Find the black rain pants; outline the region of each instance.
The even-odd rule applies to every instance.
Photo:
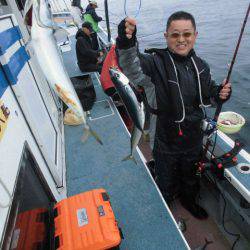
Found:
[[[200,159],[202,152],[202,142],[198,143],[195,147],[184,150],[183,149],[172,151],[174,150],[169,151],[167,146],[165,148],[156,141],[153,153],[155,161],[156,178],[156,182],[158,185],[166,202],[171,202],[175,197],[179,196],[184,201],[194,203],[200,189],[199,180],[199,176],[196,175],[197,168],[196,164]]]

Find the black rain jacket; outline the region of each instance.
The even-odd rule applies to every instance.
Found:
[[[156,139],[161,142],[168,145],[170,151],[182,148],[187,149],[201,143],[203,136],[201,128],[201,122],[204,117],[204,112],[200,106],[201,104],[197,75],[191,57],[195,58],[196,65],[198,65],[201,88],[202,101],[205,106],[218,101],[218,94],[219,88],[211,78],[210,71],[208,64],[200,58],[196,56],[194,50],[190,51],[189,55],[185,57],[179,56],[170,52],[168,49],[152,49],[150,55],[146,55],[140,54],[139,57],[143,73],[150,77],[151,81],[154,85],[158,112],[156,126]],[[175,63],[180,90],[177,88],[176,81],[173,77],[175,69],[168,63],[169,59],[168,52],[174,60]],[[185,110],[185,119],[181,122],[175,122],[183,117],[183,110],[182,99]]]
[[[76,45],[76,52],[79,69],[80,68],[83,72],[85,67],[86,66],[90,64],[95,64],[96,66],[98,55],[99,57],[99,52],[96,50],[94,50],[94,45],[91,38],[86,35],[81,29],[79,29],[75,36],[77,40]]]

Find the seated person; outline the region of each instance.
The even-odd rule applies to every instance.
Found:
[[[76,43],[76,53],[77,57],[78,65],[81,71],[88,72],[98,71],[100,74],[102,66],[101,64],[102,62],[101,58],[103,57],[103,52],[95,50],[94,47],[93,40],[92,42],[91,34],[93,31],[91,24],[85,21],[82,25],[82,29],[79,29],[76,35],[77,42]]]

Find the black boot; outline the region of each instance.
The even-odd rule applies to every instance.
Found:
[[[202,207],[198,205],[194,200],[192,203],[190,199],[189,201],[185,199],[180,199],[181,205],[187,210],[196,218],[200,220],[204,220],[208,218],[208,214]]]
[[[156,160],[152,159],[146,163],[147,166],[153,178],[154,180],[156,176],[155,171],[155,161]]]

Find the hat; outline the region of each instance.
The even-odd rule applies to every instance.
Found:
[[[82,24],[82,28],[86,27],[84,28],[86,28],[91,32],[93,32],[93,30],[92,26],[90,22],[85,22]]]
[[[89,0],[89,4],[90,4],[94,5],[98,7],[97,2],[93,0]]]

